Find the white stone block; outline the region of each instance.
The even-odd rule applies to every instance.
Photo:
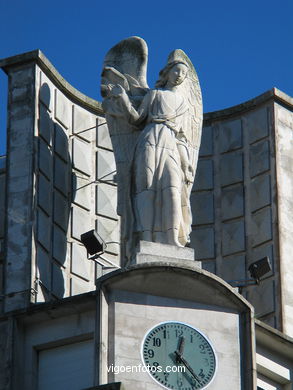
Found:
[[[55,99],[55,118],[61,122],[67,129],[71,127],[72,117],[72,104],[60,91],[56,90]]]
[[[222,224],[222,251],[223,255],[228,255],[237,252],[245,250],[245,232],[244,223],[243,219],[238,221],[234,221],[225,223]]]
[[[78,138],[74,138],[73,143],[73,166],[77,169],[90,176],[92,172],[92,158],[91,144],[88,143]]]
[[[242,147],[242,128],[241,119],[237,119],[235,120],[223,122],[219,125],[219,134],[220,148],[220,152],[225,152],[233,150]]]
[[[95,138],[94,137],[97,130],[96,125],[97,117],[94,115],[90,113],[83,108],[76,105],[74,105],[73,110],[73,132],[74,134],[78,134],[79,137],[89,141],[90,141]]]
[[[220,167],[221,181],[221,185],[223,186],[243,181],[243,157],[242,152],[236,151],[238,152],[232,152],[221,156]]]

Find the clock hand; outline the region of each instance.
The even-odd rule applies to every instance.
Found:
[[[182,337],[181,336],[179,344],[179,348],[177,349],[175,353],[181,357],[183,353],[185,343],[185,339],[186,338]],[[176,360],[176,362],[179,362],[179,359],[177,355]]]
[[[178,362],[182,362],[183,364],[193,376],[200,384],[200,380],[199,378],[195,373],[194,371],[186,360],[182,357],[178,351],[175,351],[175,353],[177,357]]]

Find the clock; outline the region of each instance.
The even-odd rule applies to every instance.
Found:
[[[146,370],[157,383],[166,389],[183,390],[206,389],[212,381],[216,372],[217,361],[215,352],[209,340],[200,331],[193,327],[184,323],[175,321],[159,323],[147,332],[142,342],[141,355]]]

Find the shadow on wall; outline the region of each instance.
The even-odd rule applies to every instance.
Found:
[[[35,192],[36,227],[34,231],[36,246],[36,287],[38,291],[36,302],[48,301],[55,298],[61,298],[69,291],[67,274],[66,270],[70,267],[70,247],[68,243],[69,215],[76,188],[76,178],[72,171],[72,162],[70,156],[68,130],[65,125],[54,120],[53,103],[49,86],[45,82],[39,90],[39,119],[38,126],[39,132],[35,140],[35,158],[37,176]]]

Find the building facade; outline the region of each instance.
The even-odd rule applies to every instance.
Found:
[[[178,259],[185,256],[169,254],[161,264],[152,251],[146,254],[158,261],[144,263],[121,270],[119,217],[116,212],[117,188],[115,181],[115,164],[111,141],[100,103],[83,95],[66,82],[40,51],[34,51],[0,61],[0,65],[8,77],[7,155],[0,158],[0,258],[1,262],[0,375],[0,389],[57,389],[158,389],[162,387],[146,374],[114,373],[108,370],[112,366],[139,366],[139,351],[144,332],[158,322],[183,320],[200,329],[213,340],[218,358],[218,369],[210,389],[223,389],[229,374],[231,389],[290,390],[292,386],[293,291],[289,288],[293,277],[293,266],[290,258],[292,223],[293,164],[292,160],[293,99],[275,89],[241,105],[217,112],[205,114],[199,164],[191,199],[194,218],[190,245],[195,251],[195,264]],[[249,279],[248,265],[266,256],[270,258],[272,269],[258,285],[244,286],[240,294],[232,288],[234,282]],[[96,230],[106,244],[105,250],[95,261],[89,259],[80,239],[80,235],[92,229]]]

